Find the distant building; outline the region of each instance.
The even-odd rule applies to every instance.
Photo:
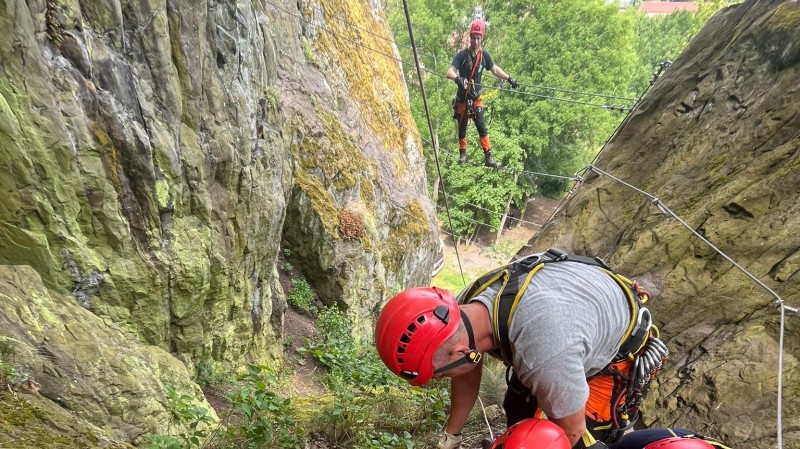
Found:
[[[606,4],[619,3],[620,12],[634,6],[640,11],[651,17],[653,16],[669,14],[673,12],[683,10],[692,11],[696,11],[698,7],[695,3],[691,2],[669,1],[652,1],[630,0],[606,0]]]
[[[648,16],[653,16],[670,14],[674,12],[683,10],[691,12],[697,11],[698,7],[695,3],[691,2],[648,1],[644,1],[638,4],[638,10],[644,13]]]
[[[620,11],[624,10],[632,6],[636,3],[637,0],[604,0],[607,5],[614,3],[618,1],[619,5]]]

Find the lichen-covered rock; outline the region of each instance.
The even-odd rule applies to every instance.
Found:
[[[269,286],[282,239],[326,303],[337,302],[359,313],[370,311],[394,289],[426,282],[436,240],[432,206],[424,198],[425,179],[419,142],[413,135],[404,86],[397,62],[345,44],[354,30],[324,16],[324,9],[340,10],[377,35],[390,36],[380,13],[364,2],[329,3],[286,4],[284,9],[249,3],[205,5],[150,2],[96,5],[89,1],[24,3],[5,2],[0,22],[7,35],[0,44],[5,69],[0,80],[0,165],[6,175],[0,181],[3,190],[0,263],[32,265],[51,289],[72,293],[85,308],[131,327],[142,339],[193,360],[270,359],[278,355],[281,329],[262,324],[273,322],[262,308],[273,301]],[[357,240],[340,238],[338,216],[343,211],[361,219],[366,232]],[[390,39],[374,44],[389,55],[394,54]],[[404,250],[384,243],[398,238]]]
[[[363,0],[280,2],[102,1],[87,0],[39,1],[8,0],[0,3],[0,227],[0,265],[33,267],[53,297],[64,297],[103,320],[124,327],[137,340],[173,354],[192,371],[200,364],[217,371],[234,370],[246,361],[280,364],[286,295],[278,281],[277,259],[282,250],[316,289],[324,303],[345,306],[359,334],[370,334],[372,312],[397,289],[428,283],[438,241],[434,209],[425,195],[424,159],[407,102],[407,93],[388,28],[378,6]],[[150,419],[129,410],[126,402],[119,410],[136,429],[156,430]],[[388,38],[370,41],[370,49],[352,44],[364,32]],[[86,410],[86,419],[108,424],[103,408]],[[97,394],[113,394],[98,376]],[[159,388],[143,391],[161,401]],[[89,331],[87,327],[72,325],[72,332]],[[65,378],[54,376],[52,389]],[[122,429],[128,438],[138,431]]]
[[[800,230],[800,65],[800,4],[792,1],[759,0],[728,7],[714,17],[659,80],[598,157],[594,166],[653,195],[684,221],[782,297],[789,306],[800,307],[800,253],[797,236]],[[653,200],[608,177],[592,173],[551,222],[533,239],[526,253],[553,246],[606,258],[616,269],[638,278],[658,295],[649,305],[673,356],[645,402],[644,424],[651,426],[683,426],[727,440],[734,447],[770,447],[776,444],[780,310],[771,306],[776,299],[670,216],[661,213]],[[800,448],[800,363],[800,316],[787,316],[785,323],[782,388],[783,448]]]
[[[160,348],[139,342],[131,333],[110,320],[99,317],[77,304],[74,300],[48,291],[35,270],[26,266],[0,266],[0,341],[5,349],[3,362],[16,366],[18,381],[27,381],[49,403],[32,394],[21,394],[22,401],[0,401],[0,425],[14,428],[13,433],[21,437],[26,432],[10,421],[20,414],[11,413],[19,408],[39,410],[34,416],[51,415],[50,420],[72,422],[77,418],[83,421],[87,436],[104,434],[117,442],[140,441],[147,434],[168,434],[171,415],[166,405],[167,397],[165,385],[173,385],[177,391],[195,398],[194,402],[214,416],[214,412],[182,363]],[[49,432],[57,433],[63,426],[51,426]],[[48,432],[46,425],[37,432]],[[47,418],[29,421],[47,422]],[[102,434],[97,428],[107,428]]]

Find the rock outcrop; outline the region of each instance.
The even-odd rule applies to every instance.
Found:
[[[275,0],[227,2],[161,1],[11,0],[0,2],[0,258],[4,280],[24,274],[26,286],[8,280],[0,313],[0,340],[12,344],[16,364],[46,378],[39,391],[45,397],[60,397],[72,413],[99,427],[113,427],[115,439],[138,442],[144,433],[165,431],[164,387],[167,381],[186,385],[199,364],[221,372],[249,361],[276,363],[280,358],[286,296],[278,281],[277,259],[287,254],[326,303],[345,306],[360,333],[369,333],[373,310],[397,289],[429,282],[438,239],[433,208],[426,196],[424,164],[396,52],[381,11],[370,2],[357,0],[306,2]],[[97,356],[79,383],[60,362],[84,365]],[[130,389],[151,395],[153,406],[140,408]],[[20,311],[49,297],[31,317]],[[54,352],[56,360],[44,361],[38,347]]]
[[[777,293],[790,307],[800,307],[800,152],[800,3],[793,1],[761,0],[730,6],[716,15],[661,77],[600,154],[593,166],[654,196],[690,226]],[[645,403],[644,425],[653,426],[684,426],[725,440],[735,447],[772,447],[776,445],[779,341],[783,324],[782,431],[783,448],[800,448],[800,316],[788,314],[782,324],[780,310],[774,307],[775,298],[669,215],[662,214],[655,201],[608,176],[590,172],[575,193],[522,253],[527,254],[554,246],[570,251],[600,256],[618,270],[638,278],[657,295],[649,306],[672,355],[666,371],[660,374]]]

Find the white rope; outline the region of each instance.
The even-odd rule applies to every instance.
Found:
[[[781,312],[781,316],[779,336],[778,368],[777,385],[778,390],[777,395],[777,448],[782,449],[782,390],[783,346],[785,322],[785,312],[786,306],[782,303],[780,306]]]
[[[674,218],[703,242],[728,261],[768,292],[775,298],[773,305],[778,307],[784,304],[784,300],[773,290],[730,257],[723,252],[691,227],[687,223],[671,210],[658,198],[642,190],[637,188],[626,182],[590,164],[589,169],[623,184],[632,189],[646,196],[651,199],[653,204],[657,206],[661,212]],[[797,313],[798,309],[785,306],[794,313]]]
[[[494,440],[494,438],[491,426],[488,419],[484,405],[480,397],[478,395],[478,399],[480,403],[484,419],[488,429],[489,433],[491,439]]]

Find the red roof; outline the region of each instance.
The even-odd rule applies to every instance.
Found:
[[[650,1],[642,1],[639,6],[639,11],[649,14],[668,14],[680,10],[697,11],[698,7],[697,5],[691,2],[672,2]]]

